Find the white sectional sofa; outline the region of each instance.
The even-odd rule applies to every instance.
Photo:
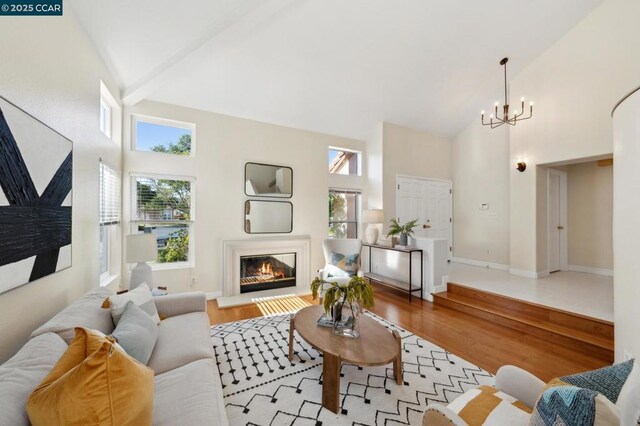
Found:
[[[148,365],[155,373],[153,416],[153,425],[228,425],[219,374],[211,341],[205,294],[198,292],[192,292],[158,297],[154,299],[159,313],[166,318],[160,322],[158,338]],[[74,335],[74,327],[80,326],[99,330],[108,335],[115,328],[109,310],[101,308],[104,299],[114,294],[111,290],[102,288],[92,290],[33,332],[30,339],[15,356],[0,366],[0,426],[30,425],[26,410],[26,402],[31,392],[45,377],[66,350]]]

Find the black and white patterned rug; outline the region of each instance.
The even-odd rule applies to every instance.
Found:
[[[288,359],[289,315],[283,315],[259,318],[217,325],[211,328],[211,335],[220,371],[227,414],[231,425],[408,425],[420,425],[425,408],[431,402],[446,404],[465,391],[481,384],[493,384],[494,379],[489,373],[427,341],[394,325],[373,313],[365,313],[392,330],[398,330],[402,338],[404,386],[397,385],[393,377],[392,364],[380,367],[360,367],[343,363],[341,371],[340,394],[341,413],[335,414],[321,406],[322,384],[322,356],[295,333],[295,355],[292,363]]]

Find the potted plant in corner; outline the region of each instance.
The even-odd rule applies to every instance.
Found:
[[[339,284],[336,282],[326,282],[316,277],[311,284],[312,296],[315,301],[324,285],[328,283],[329,287],[325,289],[323,299],[323,305],[326,315],[331,315],[333,319],[333,328],[334,334],[355,338],[359,337],[359,329],[358,318],[360,314],[361,308],[371,308],[374,304],[373,289],[370,283],[362,277],[353,276],[347,284]]]
[[[418,218],[410,221],[403,225],[400,225],[397,220],[393,218],[390,225],[388,235],[391,236],[400,235],[400,245],[404,246],[408,246],[408,237],[414,235],[413,227],[414,229],[418,223]]]

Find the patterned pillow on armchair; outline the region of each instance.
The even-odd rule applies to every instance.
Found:
[[[619,409],[602,394],[593,390],[570,385],[556,379],[547,385],[547,389],[542,393],[537,402],[531,417],[530,426],[581,425],[608,426],[616,426],[620,424]]]
[[[359,262],[360,254],[345,255],[341,253],[333,252],[331,254],[331,265],[332,265],[347,273],[350,277],[355,276],[359,268]]]

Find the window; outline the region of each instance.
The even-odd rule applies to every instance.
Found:
[[[356,191],[336,190],[330,188],[328,197],[329,211],[329,236],[336,238],[358,238],[358,213],[360,209],[360,192]]]
[[[152,233],[156,235],[158,248],[158,258],[155,264],[170,264],[177,267],[180,263],[193,266],[193,237],[192,229],[194,222],[193,206],[194,178],[177,178],[160,176],[138,175],[132,177],[132,191],[133,197],[132,216],[132,233]]]
[[[134,150],[141,151],[148,151],[176,155],[189,156],[194,154],[195,140],[195,125],[176,121],[149,117],[134,116],[133,120],[134,126]]]
[[[330,148],[328,152],[328,170],[330,174],[336,174],[360,176],[360,155],[358,152],[345,150],[334,148]]]
[[[119,145],[121,140],[121,108],[118,102],[101,80],[100,85],[99,123],[99,130],[108,138]]]
[[[111,121],[112,111],[111,107],[105,98],[101,96],[100,107],[100,131],[108,137],[111,138]]]
[[[121,189],[121,180],[120,173],[111,167],[100,161],[100,211],[99,223],[100,229],[99,233],[100,239],[100,265],[101,282],[110,276],[118,274],[119,266],[118,255],[112,256],[112,251],[117,248],[112,246],[111,241],[116,239],[112,236],[119,234]],[[115,253],[119,253],[118,249]]]

